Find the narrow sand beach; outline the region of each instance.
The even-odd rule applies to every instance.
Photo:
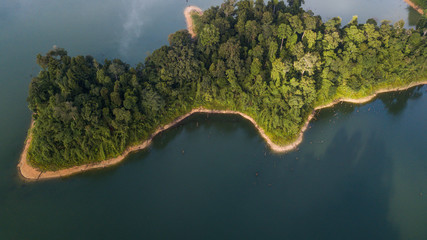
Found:
[[[250,121],[255,127],[271,149],[272,151],[284,153],[295,149],[303,140],[303,134],[307,129],[310,122],[313,118],[318,110],[325,108],[331,107],[337,103],[344,102],[359,104],[368,102],[372,100],[380,93],[405,90],[415,86],[427,84],[427,81],[408,84],[410,85],[404,87],[385,89],[379,90],[370,96],[359,99],[350,99],[348,98],[338,99],[329,104],[317,107],[313,111],[306,121],[301,130],[298,137],[294,142],[287,145],[281,146],[274,143],[271,140],[265,133],[263,129],[257,124],[253,118],[241,112],[224,110],[211,110],[203,108],[197,108],[182,116],[176,119],[170,123],[157,129],[147,140],[136,146],[129,147],[120,156],[106,160],[97,163],[82,165],[56,171],[48,171],[44,172],[31,166],[28,162],[27,155],[32,138],[31,134],[34,123],[32,120],[31,126],[28,132],[28,136],[18,165],[18,169],[22,177],[26,180],[38,180],[55,178],[68,176],[89,170],[103,168],[117,164],[124,160],[129,153],[143,149],[149,146],[156,135],[174,126],[186,118],[195,113],[231,114],[237,114]]]
[[[410,0],[404,0],[405,2],[418,12],[422,15],[424,15],[424,12],[422,8],[414,3]]]
[[[192,37],[193,38],[197,35],[194,30],[192,17],[190,16],[194,13],[201,15],[203,14],[203,12],[199,7],[195,6],[187,6],[184,11],[184,15],[186,20],[187,28],[188,31]]]

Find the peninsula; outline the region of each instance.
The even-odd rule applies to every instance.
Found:
[[[372,18],[364,24],[359,24],[356,16],[346,26],[341,26],[341,18],[333,18],[324,23],[321,18],[303,10],[298,1],[290,1],[291,4],[258,1],[254,4],[250,1],[226,1],[219,7],[214,7],[202,12],[199,8],[192,6],[184,11],[187,22],[188,30],[181,30],[169,36],[169,45],[160,47],[142,63],[132,67],[118,59],[104,61],[100,63],[90,56],[69,57],[64,49],[56,48],[50,51],[45,56],[37,55],[37,62],[42,68],[38,76],[32,79],[28,101],[33,114],[33,120],[20,161],[18,168],[24,178],[33,180],[66,176],[91,169],[102,168],[122,161],[128,153],[147,147],[154,136],[196,112],[238,114],[252,122],[273,151],[285,152],[293,149],[302,141],[303,133],[317,110],[342,101],[358,103],[369,101],[379,92],[399,90],[426,83],[427,75],[425,21],[421,21],[416,29],[403,29],[403,20],[392,25],[386,20],[379,25]]]

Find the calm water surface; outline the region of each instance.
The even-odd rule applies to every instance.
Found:
[[[133,154],[121,165],[98,171],[94,171],[67,178],[34,183],[23,183],[17,175],[16,166],[30,120],[26,99],[30,80],[39,70],[35,63],[35,54],[47,52],[54,44],[66,48],[70,55],[89,54],[100,60],[118,57],[133,65],[145,58],[146,54],[167,43],[167,34],[186,27],[182,13],[186,1],[167,0],[155,1],[142,0],[64,1],[1,0],[0,7],[0,239],[118,239],[131,238],[166,239],[427,239],[427,86],[412,89],[404,92],[381,95],[376,101],[360,106],[344,104],[320,112],[316,121],[312,122],[298,151],[280,155],[271,153],[252,125],[241,117],[199,114],[192,116],[177,127],[157,136],[149,149]],[[354,0],[306,0],[305,8],[321,15],[324,20],[340,15],[345,23],[357,14],[362,22],[371,17],[378,19],[407,20],[412,14],[401,0],[358,1]],[[190,3],[204,8],[222,1],[189,0]]]

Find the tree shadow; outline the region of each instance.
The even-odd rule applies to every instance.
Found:
[[[195,113],[178,123],[178,124],[154,137],[153,140],[152,147],[157,150],[161,150],[165,148],[180,134],[184,131],[191,133],[198,131],[202,129],[210,135],[213,133],[219,133],[224,136],[235,133],[239,128],[247,129],[254,128],[253,124],[249,121],[238,115],[234,114],[200,113]],[[248,138],[252,138],[256,137],[258,132],[249,130],[245,132]]]
[[[416,11],[416,10],[409,6],[407,7],[408,13],[408,22],[409,26],[416,26],[418,22],[422,17],[422,15]]]
[[[383,103],[385,107],[385,108],[388,112],[389,113],[396,116],[401,114],[406,107],[409,99],[416,99],[420,98],[423,94],[423,86],[419,86],[408,89],[408,90],[392,92],[388,93],[379,94],[378,97]]]

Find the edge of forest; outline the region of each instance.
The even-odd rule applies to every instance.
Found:
[[[193,20],[191,16],[194,12],[200,15],[204,14],[203,13],[203,10],[196,6],[189,6],[185,8],[184,13],[185,18],[187,26],[187,29],[192,37],[194,38],[197,34],[195,33]]]
[[[419,13],[422,15],[424,15],[425,14],[423,9],[418,5],[410,0],[404,0],[404,1]]]
[[[103,168],[115,165],[121,162],[132,152],[147,148],[151,143],[154,137],[160,133],[172,127],[173,127],[186,118],[195,113],[231,114],[239,115],[248,120],[253,124],[272,151],[283,153],[296,149],[299,144],[303,141],[303,134],[307,129],[310,122],[314,117],[318,110],[331,107],[340,102],[347,102],[357,104],[366,103],[374,99],[377,95],[381,93],[405,90],[420,85],[427,85],[427,80],[414,82],[406,86],[380,89],[368,96],[356,99],[348,98],[339,98],[327,104],[316,107],[308,117],[301,129],[295,141],[285,145],[280,145],[276,144],[269,138],[265,132],[256,122],[253,118],[246,114],[241,112],[228,110],[212,110],[201,107],[193,109],[188,113],[181,116],[174,120],[170,123],[160,127],[146,140],[141,143],[141,144],[129,147],[121,154],[119,156],[98,162],[73,167],[54,171],[42,171],[30,165],[27,158],[28,153],[28,149],[31,143],[32,135],[32,130],[34,126],[34,120],[32,119],[31,123],[21,156],[17,167],[20,175],[24,180],[40,180],[64,177],[76,174],[90,170]]]

